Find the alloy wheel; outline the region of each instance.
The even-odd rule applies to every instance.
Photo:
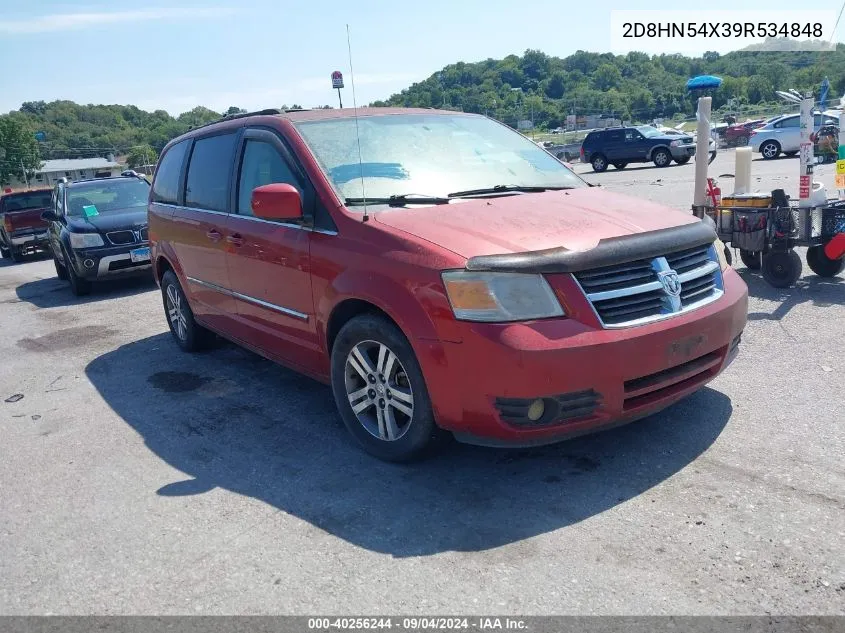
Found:
[[[166,293],[167,313],[173,330],[181,341],[187,340],[187,325],[186,320],[182,306],[181,297],[174,286],[172,284],[167,287]]]
[[[363,427],[373,436],[384,441],[396,441],[406,434],[411,425],[414,411],[414,395],[405,369],[394,352],[382,343],[370,340],[361,342],[354,346],[347,357],[345,365],[345,384],[347,398],[354,414]]]

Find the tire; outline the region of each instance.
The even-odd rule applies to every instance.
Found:
[[[597,154],[591,158],[591,162],[594,172],[600,173],[606,171],[608,166],[607,160],[603,154]]]
[[[378,315],[365,314],[356,317],[345,324],[336,337],[331,353],[331,382],[336,405],[347,429],[366,452],[382,460],[392,462],[407,462],[421,457],[442,435],[435,422],[431,403],[420,367],[412,348],[404,335],[392,322]],[[378,372],[385,368],[389,371],[386,376]],[[405,394],[401,399],[394,396],[401,391]],[[353,406],[360,408],[356,414]]]
[[[65,260],[66,262],[65,269],[67,273],[67,281],[69,282],[72,293],[76,296],[84,296],[90,294],[92,286],[91,282],[78,276],[73,265],[71,258],[65,252]]]
[[[760,147],[760,152],[764,159],[769,160],[777,158],[781,152],[781,147],[776,141],[770,140],[764,142]]]
[[[812,271],[818,276],[827,278],[834,277],[838,275],[845,270],[845,258],[835,259],[828,258],[824,251],[824,247],[819,245],[808,248],[806,257],[807,263]]]
[[[799,153],[796,151],[791,151],[787,152],[784,152],[785,156],[789,157],[793,157],[797,155]]]
[[[56,272],[58,279],[63,280],[68,280],[68,273],[66,267],[60,263],[54,253],[53,259]]]
[[[172,271],[168,270],[163,276],[161,284],[163,307],[169,328],[176,342],[184,352],[196,352],[206,348],[215,337],[211,332],[197,323],[195,319],[186,296],[176,276]]]
[[[20,263],[23,259],[23,255],[21,251],[12,246],[9,250],[9,256],[11,260],[15,263]]]
[[[778,251],[770,252],[762,258],[762,270],[763,276],[767,283],[778,288],[786,288],[791,286],[800,278],[802,270],[802,260],[794,250],[788,251]]]
[[[616,168],[614,169],[620,170],[624,169],[627,165],[629,163],[625,162],[616,162],[612,165]]]
[[[762,251],[754,251],[740,250],[740,258],[744,265],[750,270],[759,270],[762,266]]]
[[[679,159],[675,159],[675,162],[679,165],[684,165],[690,162],[690,157],[684,157]]]
[[[735,139],[734,144],[737,147],[743,147],[748,145],[749,141],[749,137],[747,136],[740,136]]]
[[[656,150],[652,156],[652,159],[655,165],[660,168],[668,167],[671,163],[672,159],[671,153],[667,150],[663,148]]]
[[[1,246],[0,247],[0,256],[7,259],[11,257],[10,251],[7,247]]]

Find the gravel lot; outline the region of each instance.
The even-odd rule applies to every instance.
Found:
[[[616,430],[537,450],[506,451],[451,445],[433,459],[410,467],[382,464],[353,447],[339,420],[327,388],[226,343],[197,357],[180,353],[169,337],[156,287],[144,281],[109,286],[80,301],[55,277],[51,260],[0,264],[0,614],[315,614],[612,614],[842,614],[845,610],[845,384],[845,279],[821,280],[806,270],[797,288],[776,291],[737,264],[753,295],[741,354],[728,371],[700,392],[658,416]],[[694,166],[664,168],[638,167],[585,176],[607,188],[689,209]],[[765,187],[797,188],[797,159],[753,163]],[[725,152],[710,168],[715,175],[733,171],[731,152]],[[817,174],[832,190],[833,168],[825,165]]]

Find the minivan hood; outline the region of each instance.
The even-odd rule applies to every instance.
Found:
[[[117,230],[127,230],[140,228],[147,225],[147,207],[136,207],[131,209],[111,211],[91,217],[67,217],[67,224],[69,229],[79,232],[90,232],[94,231],[105,232]]]
[[[602,190],[595,186],[570,190],[506,196],[496,198],[467,200],[440,206],[395,209],[372,214],[376,221],[426,240],[467,258],[486,255],[517,253],[563,247],[568,250],[581,251],[594,248],[600,240],[642,233],[700,222],[696,216],[644,200]]]

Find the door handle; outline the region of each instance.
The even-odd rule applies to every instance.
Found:
[[[226,237],[227,241],[235,246],[241,246],[243,243],[243,237],[239,233],[235,233]]]
[[[206,234],[209,239],[213,241],[218,241],[222,238],[222,234],[218,231],[215,229],[210,229]]]

